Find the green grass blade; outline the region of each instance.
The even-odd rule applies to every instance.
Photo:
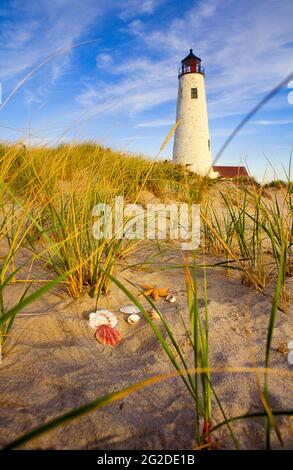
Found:
[[[4,322],[15,316],[17,313],[33,302],[53,287],[66,278],[67,274],[65,274],[53,280],[48,282],[49,283],[40,288],[36,291],[21,301],[16,305],[9,310],[2,316],[0,318],[0,325]]]

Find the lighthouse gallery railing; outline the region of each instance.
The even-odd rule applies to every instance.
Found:
[[[205,70],[203,66],[197,64],[196,66],[184,66],[180,67],[178,71],[178,75],[179,77],[184,74],[187,73],[200,73],[204,74],[205,72]]]

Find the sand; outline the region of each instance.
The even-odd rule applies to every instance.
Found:
[[[173,371],[171,364],[147,322],[143,319],[135,326],[128,325],[123,314],[119,313],[119,307],[128,303],[128,298],[113,284],[109,293],[98,305],[116,313],[119,320],[118,327],[125,339],[114,348],[101,345],[94,339],[94,330],[87,325],[88,314],[94,309],[95,301],[85,293],[78,301],[71,300],[62,285],[57,287],[30,306],[17,317],[10,337],[7,342],[8,353],[1,364],[0,399],[0,444],[4,445],[27,431],[70,409],[110,392],[116,391],[151,376]],[[143,389],[104,408],[93,412],[28,443],[24,448],[41,449],[188,449],[195,447],[193,403],[180,379],[174,378]],[[208,286],[210,329],[210,358],[212,367],[236,367],[253,365],[253,353],[257,366],[264,366],[266,334],[271,305],[272,290],[268,288],[264,295],[257,294],[253,288],[243,285],[239,276],[227,277],[222,269],[211,269],[208,273]],[[192,356],[181,318],[187,319],[185,284],[182,270],[159,270],[160,263],[157,258],[158,266],[140,269],[129,269],[118,274],[119,279],[127,279],[138,284],[145,283],[173,287],[177,301],[174,305],[162,299],[157,302],[192,366]],[[284,344],[293,339],[292,306],[287,314],[279,311],[276,325],[270,364],[286,374],[270,377],[271,400],[274,408],[292,408],[292,367],[288,364]],[[224,408],[230,417],[262,409],[254,373],[219,373],[212,376],[212,382]],[[248,422],[240,421],[233,428],[243,449],[263,449],[263,419]],[[214,436],[214,445],[220,449],[234,448],[228,430],[222,427]],[[287,418],[279,421],[286,448],[293,448],[292,427]],[[182,255],[179,249],[170,249],[162,256],[163,260],[182,262]],[[9,287],[7,302],[12,303],[21,292],[22,285],[16,284]],[[127,260],[130,265],[144,259],[149,246]],[[47,272],[40,265],[34,267],[34,274],[39,278],[46,278]],[[203,272],[199,271],[200,302],[203,306]],[[223,419],[214,401],[213,424]],[[273,434],[273,448],[281,447]],[[208,263],[220,260],[209,256]],[[29,257],[28,253],[22,250],[22,255]],[[124,268],[121,264],[117,272]],[[248,332],[250,326],[251,339]]]

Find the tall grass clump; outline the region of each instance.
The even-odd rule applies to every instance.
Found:
[[[67,290],[73,298],[77,298],[86,290],[93,296],[108,293],[110,281],[105,273],[113,274],[116,264],[139,242],[138,240],[126,241],[112,234],[108,237],[94,239],[92,231],[95,220],[93,210],[97,204],[103,204],[113,208],[116,196],[123,196],[125,202],[140,202],[144,191],[149,191],[158,197],[197,201],[203,186],[199,184],[203,180],[191,173],[184,167],[161,161],[152,162],[139,156],[130,156],[89,142],[84,144],[60,145],[56,148],[38,147],[26,147],[22,145],[9,146],[4,150],[6,162],[11,153],[12,164],[5,166],[5,177],[10,178],[12,186],[22,200],[35,200],[34,215],[34,233],[29,232],[28,241],[35,254],[40,255],[48,269],[52,271],[58,276],[70,271],[70,275],[66,279]],[[172,131],[160,149],[163,149]]]
[[[4,352],[4,346],[12,328],[15,317],[15,315],[7,317],[8,305],[8,295],[5,294],[9,285],[16,283],[18,274],[21,272],[22,265],[16,267],[20,262],[18,258],[21,250],[26,244],[27,237],[33,228],[34,223],[28,216],[33,209],[34,201],[28,201],[23,205],[18,203],[16,198],[6,182],[2,179],[0,182],[0,321],[0,363]],[[31,282],[24,282],[24,288],[17,302],[18,305],[24,300],[31,285]],[[3,179],[3,172],[1,176]]]
[[[214,208],[212,203],[204,205],[202,209],[203,235],[203,244],[206,250],[218,255],[225,254],[227,263],[233,263],[233,267],[239,269],[242,273],[242,279],[244,283],[253,285],[257,290],[262,291],[275,279],[279,272],[281,257],[285,249],[285,263],[283,269],[283,278],[281,299],[285,312],[288,308],[289,297],[286,287],[286,278],[292,275],[293,218],[292,195],[289,171],[288,176],[288,183],[279,188],[278,192],[268,193],[262,186],[250,184],[245,185],[232,183],[219,191],[222,201],[219,207]]]
[[[204,179],[205,184],[203,184],[203,178],[191,172],[184,165],[176,165],[166,160],[150,160],[142,156],[129,154],[102,147],[92,142],[87,142],[80,144],[65,144],[54,147],[27,147],[23,144],[2,146],[6,161],[5,165],[7,177],[16,176],[15,187],[20,191],[31,185],[36,173],[40,176],[51,175],[50,181],[52,184],[52,165],[55,171],[54,180],[62,178],[66,181],[70,181],[79,173],[85,174],[90,168],[103,183],[108,188],[112,187],[114,192],[119,189],[120,193],[133,201],[142,190],[147,190],[159,197],[171,197],[181,200],[186,200],[192,198],[194,202],[198,202],[203,191],[208,189],[209,179]],[[14,164],[18,169],[17,175],[7,164],[7,158],[10,153],[13,157]],[[60,165],[66,159],[66,165]]]
[[[280,254],[280,262],[274,296],[273,300],[268,328],[265,355],[265,365],[264,386],[263,403],[268,415],[265,418],[265,445],[267,450],[269,450],[271,446],[271,428],[274,428],[280,442],[283,446],[283,441],[274,417],[271,411],[270,404],[269,377],[267,370],[269,366],[269,362],[271,353],[272,341],[278,312],[278,308],[281,297],[284,284],[284,268],[286,261],[286,248],[284,245],[282,251]]]
[[[33,182],[34,190],[42,201],[43,209],[41,216],[36,222],[36,235],[35,240],[31,240],[31,245],[37,254],[40,249],[40,243],[44,247],[43,261],[58,277],[70,271],[66,283],[69,294],[74,298],[78,298],[87,286],[90,296],[107,293],[110,280],[103,272],[113,273],[115,262],[124,252],[128,245],[112,235],[108,238],[95,239],[92,232],[94,222],[93,211],[96,204],[107,204],[111,206],[114,202],[115,195],[119,195],[119,177],[112,166],[109,170],[109,180],[99,174],[93,166],[85,166],[82,170],[74,172],[72,168],[72,155],[65,152],[56,155],[50,166],[50,173],[46,175],[34,167]],[[117,190],[114,189],[117,182]]]
[[[210,372],[209,347],[209,327],[207,282],[206,273],[204,269],[204,309],[199,307],[198,269],[194,251],[190,260],[188,255],[185,260],[185,275],[187,298],[187,321],[181,316],[182,324],[189,342],[190,350],[192,354],[192,361],[188,353],[183,352],[179,342],[161,311],[151,298],[143,294],[145,299],[158,314],[163,328],[163,334],[155,321],[151,320],[146,308],[139,302],[138,297],[134,295],[121,282],[114,278],[112,280],[140,310],[157,337],[159,342],[184,385],[194,404],[194,433],[197,449],[213,448],[213,443],[211,439],[210,430],[212,429],[213,411],[212,398],[216,402],[226,423],[236,448],[240,447],[235,436],[224,409],[213,386]]]

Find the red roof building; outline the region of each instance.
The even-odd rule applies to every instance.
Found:
[[[219,178],[220,177],[229,179],[243,177],[247,177],[249,176],[247,171],[245,167],[243,166],[213,166],[213,171],[218,173]]]

